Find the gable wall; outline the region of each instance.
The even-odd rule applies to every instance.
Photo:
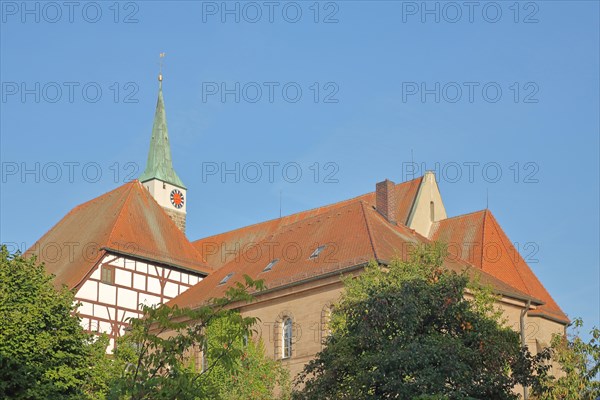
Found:
[[[431,172],[427,172],[424,176],[416,198],[414,208],[413,206],[412,214],[409,218],[408,227],[414,230],[425,237],[429,237],[429,233],[433,222],[430,215],[430,202],[434,202],[434,222],[448,218],[446,212],[436,180],[435,175]]]

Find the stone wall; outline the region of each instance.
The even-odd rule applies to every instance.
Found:
[[[241,307],[241,311],[244,316],[258,317],[260,321],[256,327],[259,337],[263,340],[266,352],[269,357],[280,360],[289,371],[294,379],[304,367],[323,347],[323,341],[328,334],[329,312],[331,306],[339,300],[344,288],[339,276],[317,279],[311,282],[278,290],[267,295],[260,295],[255,302]],[[564,331],[564,325],[540,318],[527,317],[525,329],[526,340],[532,353],[536,353],[536,342],[549,343],[550,338],[553,333],[560,333]],[[503,312],[506,319],[506,325],[518,332],[520,331],[520,312],[526,304],[516,300],[504,299],[499,305]],[[288,358],[282,358],[282,321],[286,318],[293,318],[293,337],[292,356]],[[522,387],[515,387],[515,393],[523,393]],[[555,367],[552,371],[555,375],[560,373]]]

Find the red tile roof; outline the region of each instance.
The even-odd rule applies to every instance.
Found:
[[[215,268],[220,267],[234,258],[235,254],[247,247],[260,242],[284,226],[316,216],[358,201],[362,201],[371,205],[375,205],[375,191],[354,198],[313,209],[256,224],[197,240],[193,244],[208,264]],[[410,181],[399,183],[395,187],[398,203],[397,218],[398,222],[406,225],[422,180],[422,176]]]
[[[71,288],[78,286],[104,254],[109,253],[127,255],[144,260],[151,261],[199,273],[206,274],[213,270],[202,260],[201,256],[187,239],[184,233],[180,230],[139,181],[135,180],[121,186],[114,190],[76,207],[52,228],[27,251],[27,255],[36,254],[39,260],[44,262],[47,271],[56,275],[55,281],[58,286],[64,284]]]
[[[427,243],[429,240],[403,225],[390,224],[373,206],[358,198],[318,214],[310,216],[290,224],[281,226],[261,241],[246,249],[195,286],[169,302],[169,305],[177,305],[181,307],[193,307],[201,304],[210,299],[223,296],[226,290],[237,282],[243,282],[243,275],[263,280],[267,288],[271,289],[332,273],[339,273],[348,268],[367,263],[373,259],[385,264],[395,257],[406,258],[411,248],[420,243]],[[526,294],[460,260],[446,263],[448,268],[458,271],[466,270],[469,275],[478,274],[482,282],[491,285],[501,293],[521,299],[531,297]],[[310,255],[320,245],[327,245],[318,257],[310,260]],[[275,259],[279,260],[269,272],[263,272],[264,268]],[[220,284],[223,278],[230,273],[234,273],[226,283]],[[535,304],[540,300],[532,299]]]
[[[197,285],[170,302],[182,306],[195,306],[213,297],[223,296],[225,290],[246,274],[255,279],[263,279],[267,287],[272,289],[318,276],[340,273],[373,260],[386,264],[396,257],[405,259],[412,246],[434,240],[449,243],[451,253],[459,256],[446,260],[446,267],[456,271],[467,271],[469,275],[478,274],[482,282],[491,285],[500,293],[519,299],[531,299],[534,304],[544,304],[538,309],[541,314],[564,322],[568,319],[514,248],[491,213],[483,211],[444,220],[434,224],[428,239],[406,227],[422,180],[418,178],[395,186],[398,202],[398,225],[388,222],[375,208],[375,193],[371,192],[352,199],[253,225],[199,240],[192,245],[139,181],[133,181],[75,208],[38,241],[26,254],[37,254],[48,270],[57,276],[56,282],[73,288],[81,284],[96,263],[107,253],[119,254],[210,275]],[[313,259],[309,257],[316,248],[326,245],[320,256]],[[274,259],[279,260],[269,273],[262,270]],[[227,283],[218,283],[229,273],[234,273]],[[490,249],[499,251],[490,255]],[[218,267],[214,272],[210,265]]]
[[[515,248],[510,240],[504,232],[489,209],[473,213],[446,219],[435,223],[432,228],[430,234],[430,239],[447,243],[450,252],[475,265],[490,274],[517,289],[539,299],[543,300],[545,304],[537,309],[541,314],[568,323],[568,318],[551,296]]]

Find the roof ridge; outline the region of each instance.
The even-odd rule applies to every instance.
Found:
[[[373,250],[374,257],[376,261],[379,260],[371,229],[368,219],[367,214],[365,211],[365,203],[362,201],[360,201],[361,207],[366,228],[368,237],[369,237],[369,241]]]
[[[121,207],[119,211],[113,221],[111,230],[107,238],[107,243],[105,243],[105,246],[110,243],[117,224],[123,211],[131,196],[131,193],[135,184],[135,182],[139,182],[136,178],[129,183],[130,186],[127,192],[126,191],[126,196],[125,200],[121,205]]]
[[[487,217],[487,209],[483,210],[483,219],[481,233],[480,242],[482,247],[482,251],[480,253],[480,265],[482,270],[483,268],[483,261],[484,257],[483,255],[484,251],[483,249],[485,237],[485,232]]]
[[[314,220],[317,218],[322,218],[326,214],[331,213],[337,210],[342,209],[353,206],[357,203],[362,202],[361,200],[356,200],[352,201],[349,201],[348,204],[340,205],[338,208],[325,211],[321,214],[312,215],[297,221],[292,222],[285,224],[283,224],[276,229],[273,234],[278,231],[286,228],[290,229],[301,224],[305,224]]]
[[[115,230],[123,212],[131,200],[133,191],[138,190],[146,201],[153,201],[160,210],[172,225],[174,223],[163,208],[150,193],[145,190],[143,184],[137,179],[131,180],[131,187],[127,193],[127,197],[123,203],[120,210],[113,223],[107,242],[104,247],[109,248],[113,251],[116,250],[109,245],[113,243],[119,243],[118,240],[113,239],[113,234]],[[198,264],[210,271],[215,270],[206,261],[200,253],[187,238],[187,237],[177,226],[177,231],[181,232],[182,235],[188,246],[196,256],[195,258],[191,259],[187,257],[182,257],[177,254],[167,254],[172,261],[177,261],[190,262],[194,264]],[[151,251],[144,248],[144,252],[153,255],[161,255],[161,251]]]
[[[132,181],[126,182],[123,184],[107,192],[89,200],[77,205],[70,210],[65,216],[66,216],[78,210],[91,205],[110,195],[115,193],[122,189],[122,188],[127,186],[133,182],[133,179]]]
[[[344,207],[339,203],[349,202],[349,203],[353,200],[357,200],[361,197],[369,194],[373,192],[369,192],[352,198],[321,206],[312,208],[307,210],[300,211],[295,213],[280,217],[266,220],[247,225],[226,231],[218,233],[195,240],[195,242],[208,239],[226,234],[240,230],[253,227],[267,223],[273,222],[301,214],[310,212],[318,210],[322,208],[337,206]],[[287,224],[283,224],[282,227],[290,225],[301,221],[295,221]],[[306,218],[312,218],[318,215],[314,215]]]
[[[290,214],[276,218],[266,220],[258,222],[215,234],[194,240],[192,243],[213,238],[214,237],[219,236],[240,230],[253,227],[267,223],[285,219],[305,213],[316,211],[323,208],[335,207],[336,206],[342,207],[346,205],[341,203],[351,203],[355,201],[364,201],[359,198],[370,195],[375,193],[375,191],[371,191],[357,196],[352,197],[348,199],[337,201],[336,202],[300,211]],[[422,176],[408,181],[402,182],[395,184],[394,189],[398,188],[399,186],[404,185],[417,180],[422,179]]]
[[[488,209],[483,209],[479,210],[463,214],[460,214],[452,217],[448,217],[444,219],[435,222],[441,222],[464,217],[469,216],[475,214],[482,213],[486,214],[485,213],[491,210]]]
[[[23,253],[24,255],[34,249],[39,242],[51,232],[65,219],[70,215],[75,213],[75,211],[79,210],[89,205],[93,202],[102,197],[107,196],[117,191],[127,184],[119,186],[116,188],[93,199],[86,201],[75,206],[53,225],[48,229],[47,229],[45,233],[39,237],[39,239],[34,242],[32,246],[31,246]]]
[[[519,278],[529,293],[533,292],[527,284],[515,262],[510,256],[509,250],[506,245],[502,237],[503,235],[506,239],[508,237],[499,224],[491,212],[489,213],[492,218],[492,227],[497,231],[502,234],[499,237],[501,244],[509,258],[516,271]],[[514,246],[513,247],[515,253],[515,257],[521,258],[520,254]],[[484,232],[485,230],[485,224],[484,226]]]

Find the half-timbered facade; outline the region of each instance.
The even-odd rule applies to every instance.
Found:
[[[109,334],[112,348],[117,337],[124,333],[129,318],[137,318],[141,316],[140,310],[142,305],[152,306],[164,303],[174,298],[199,282],[203,278],[197,274],[136,260],[130,259],[116,255],[106,255],[92,272],[89,277],[77,291],[75,298],[81,304],[79,311],[83,326],[90,332],[104,332]]]

